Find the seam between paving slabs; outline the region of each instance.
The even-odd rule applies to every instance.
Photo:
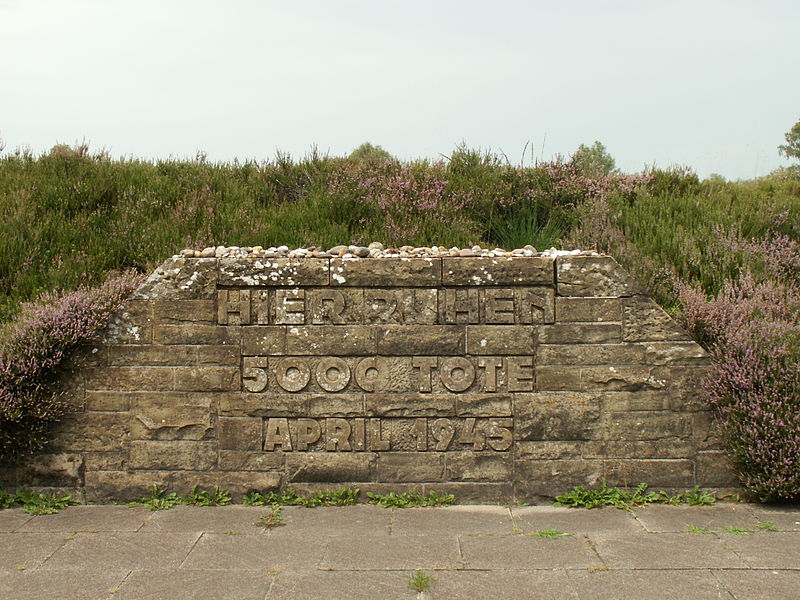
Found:
[[[183,568],[183,566],[188,558],[199,542],[200,539],[204,536],[206,532],[200,532],[188,551],[184,557],[181,561],[177,568],[179,569]]]
[[[57,552],[65,547],[70,541],[74,540],[76,536],[80,534],[80,532],[66,532],[61,535],[65,535],[65,537],[62,537],[62,542],[60,545],[35,567],[35,569],[39,569],[43,567],[55,554]]]
[[[716,572],[716,569],[708,569],[711,575],[718,584],[719,588],[727,592],[732,600],[736,600],[735,594],[729,589],[725,585]],[[720,569],[723,570],[728,570],[726,569]]]

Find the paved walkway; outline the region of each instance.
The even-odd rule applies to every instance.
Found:
[[[649,507],[630,513],[614,509],[576,510],[547,507],[454,506],[449,508],[390,510],[368,505],[338,508],[287,508],[282,511],[282,525],[269,530],[256,524],[269,509],[237,506],[205,508],[180,507],[158,512],[120,506],[75,506],[54,515],[30,517],[19,509],[0,511],[0,599],[122,600],[369,599],[570,599],[674,599],[800,599],[800,508],[773,508],[744,504],[722,504],[711,507]],[[434,577],[427,592],[419,595],[407,586],[417,568]],[[569,534],[551,540],[536,533],[552,529]]]

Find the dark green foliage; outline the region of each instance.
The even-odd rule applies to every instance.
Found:
[[[589,489],[577,486],[571,491],[556,497],[556,505],[574,508],[585,508],[589,509],[610,506],[626,510],[649,504],[667,504],[671,505],[686,504],[698,506],[711,504],[715,503],[715,498],[711,495],[697,487],[682,493],[670,495],[663,491],[657,492],[648,491],[648,485],[642,482],[631,492],[615,487],[607,487],[606,482],[603,478],[599,489]]]
[[[399,493],[391,492],[384,495],[368,492],[367,495],[370,503],[379,505],[385,508],[406,508],[419,507],[442,506],[450,506],[455,500],[454,495],[445,493],[439,494],[434,491],[430,491],[427,495],[415,492]]]
[[[243,504],[254,506],[299,506],[308,507],[331,506],[343,506],[356,504],[359,493],[359,488],[343,488],[336,490],[324,490],[302,495],[290,487],[280,492],[271,491],[265,494],[255,491],[247,493],[243,498]]]
[[[20,488],[13,494],[6,491],[0,486],[0,509],[4,509],[20,507],[27,513],[31,515],[39,515],[54,514],[68,506],[78,504],[69,494],[63,495],[46,494],[32,491],[24,487]]]
[[[181,504],[197,506],[221,506],[229,504],[231,501],[230,492],[215,485],[212,491],[199,490],[198,486],[194,485],[189,494],[179,496]]]

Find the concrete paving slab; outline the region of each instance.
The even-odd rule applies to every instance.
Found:
[[[742,568],[748,565],[715,534],[667,533],[651,533],[634,536],[597,534],[591,538],[596,544],[595,548],[600,557],[613,569],[700,569],[723,568]]]
[[[750,505],[732,503],[728,504],[720,503],[710,506],[696,507],[683,505],[677,506],[653,505],[637,509],[634,516],[650,532],[662,533],[667,532],[686,532],[688,525],[713,530],[720,530],[726,527],[736,527],[754,529],[758,522]]]
[[[141,532],[212,532],[223,533],[234,532],[244,534],[263,534],[267,531],[257,524],[261,517],[268,512],[268,508],[262,507],[228,506],[214,507],[178,506],[171,509],[153,512],[152,517],[141,527]]]
[[[579,600],[564,570],[551,570],[549,571],[523,572],[507,571],[441,571],[433,572],[434,580],[431,585],[429,597],[433,600],[461,600],[473,598],[512,600],[530,600],[534,599],[551,600]]]
[[[20,527],[33,518],[33,516],[27,514],[21,509],[4,509],[0,511],[0,533],[4,533],[17,531]]]
[[[93,532],[104,531],[131,532],[139,530],[145,522],[152,517],[153,512],[143,507],[111,506],[91,506],[71,506],[55,514],[47,515],[39,515],[24,524],[18,531],[43,532]]]
[[[507,508],[497,506],[457,505],[452,507],[396,509],[392,525],[392,535],[442,535],[493,534],[511,535],[514,531],[514,524],[511,518],[511,513]]]
[[[731,548],[745,561],[748,566],[761,569],[800,569],[800,533],[794,532],[759,532],[754,534],[740,535],[727,533],[719,535],[727,548]],[[800,597],[800,589],[797,596]]]
[[[262,571],[232,571],[180,569],[176,570],[133,571],[119,588],[118,592],[113,596],[114,600],[264,600],[272,582],[272,575]]]
[[[677,570],[610,570],[593,572],[581,571],[569,571],[568,577],[580,600],[651,600],[686,600],[690,599],[715,600],[734,600],[732,596],[710,570],[681,571]]]
[[[461,567],[458,541],[456,537],[416,536],[361,536],[355,533],[349,537],[332,537],[327,547],[320,568],[330,570],[377,570],[452,569]]]
[[[8,570],[29,569],[37,567],[45,561],[67,542],[63,534],[37,533],[5,533],[0,535],[0,569]]]
[[[114,571],[90,569],[92,570],[58,572],[39,570],[0,573],[0,598],[19,600],[65,599],[74,600],[103,600],[115,598],[114,592],[128,574],[128,570]]]
[[[526,570],[588,568],[602,563],[584,537],[579,536],[567,536],[554,539],[549,539],[527,535],[513,535],[509,536],[464,536],[460,537],[462,555],[465,569]]]
[[[182,566],[187,569],[214,570],[261,570],[294,568],[307,570],[318,567],[328,542],[328,538],[317,535],[304,535],[276,537],[271,535],[235,535],[212,533],[207,533],[202,535]]]
[[[359,530],[372,535],[389,534],[392,517],[392,510],[372,505],[356,505],[341,507],[317,507],[313,508],[295,507],[285,507],[281,512],[281,516],[284,526],[272,530],[273,535],[295,535],[301,532],[312,532],[316,535],[324,536],[341,534],[347,536],[352,535],[353,531]],[[264,507],[264,511],[269,509]]]
[[[541,530],[554,529],[579,535],[613,531],[637,534],[644,531],[643,526],[636,520],[631,512],[614,508],[584,509],[575,509],[562,507],[544,506],[533,506],[529,507],[512,507],[511,512],[517,527],[525,533],[534,533]]]
[[[714,573],[723,586],[738,600],[796,600],[800,594],[800,570],[762,570],[758,571],[752,570],[715,570]]]
[[[102,533],[78,533],[58,550],[43,564],[42,568],[59,570],[72,569],[137,569],[176,568],[181,564],[197,541],[198,533],[173,533],[168,536],[157,533],[100,532]]]
[[[278,574],[267,598],[269,600],[340,600],[413,599],[416,595],[408,586],[408,581],[414,572],[393,571],[381,572],[349,571],[298,571],[293,570]]]
[[[755,506],[753,510],[754,516],[760,524],[767,521],[774,523],[777,531],[800,531],[800,506]]]

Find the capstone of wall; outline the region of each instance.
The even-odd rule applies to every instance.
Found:
[[[153,483],[174,491],[218,485],[239,494],[291,486],[299,490],[351,484],[369,492],[446,490],[464,501],[534,500],[559,494],[576,485],[595,486],[604,478],[609,485],[633,486],[642,481],[663,489],[730,488],[736,483],[712,434],[713,422],[698,384],[710,365],[705,352],[657,306],[611,257],[588,253],[553,253],[548,255],[389,257],[374,258],[229,256],[200,258],[176,256],[164,263],[114,318],[100,343],[81,351],[65,378],[75,411],[60,425],[47,452],[4,474],[12,482],[69,489],[92,501],[129,500],[145,495]]]

